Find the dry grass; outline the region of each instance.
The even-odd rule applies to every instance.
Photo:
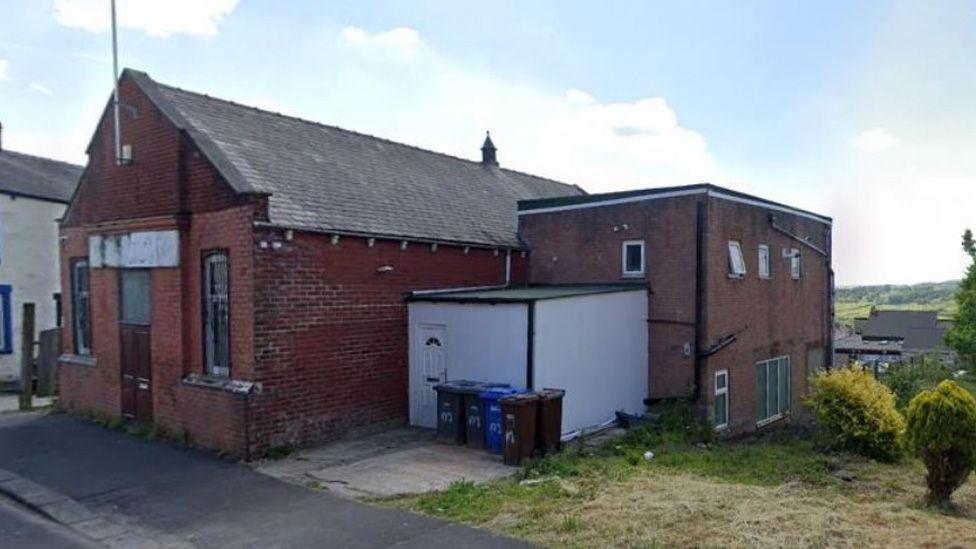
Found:
[[[805,486],[797,481],[772,487],[731,484],[695,476],[647,473],[607,487],[591,500],[541,513],[517,505],[506,509],[481,526],[503,533],[520,536],[546,546],[567,547],[878,547],[976,547],[976,521],[967,516],[948,516],[921,509],[914,504],[922,489],[910,490],[907,498],[858,500],[831,488]],[[971,502],[976,498],[972,488],[961,495]]]
[[[750,445],[718,443],[706,452],[693,447],[674,450],[673,460],[636,464],[607,452],[576,458],[560,457],[529,485],[508,479],[481,486],[461,483],[442,493],[398,499],[391,503],[553,547],[976,547],[976,485],[966,484],[953,496],[958,508],[950,515],[922,507],[924,469],[916,462],[887,465],[855,457],[819,454],[810,443],[773,441]],[[737,464],[715,464],[722,459],[742,462]],[[759,476],[749,476],[748,471],[762,471]]]

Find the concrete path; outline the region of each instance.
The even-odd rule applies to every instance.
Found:
[[[448,445],[436,442],[432,430],[404,427],[299,451],[285,459],[254,464],[255,469],[267,475],[301,485],[313,484],[325,486],[333,493],[356,498],[418,493],[446,489],[453,481],[464,480],[482,482],[512,475],[517,469],[503,465],[500,456],[462,446]]]
[[[477,530],[452,525],[401,510],[367,506],[326,492],[312,491],[262,475],[241,464],[231,463],[188,449],[116,433],[66,415],[0,414],[0,465],[9,475],[0,485],[0,491],[15,495],[46,490],[45,499],[63,497],[91,513],[103,530],[92,529],[89,535],[108,547],[251,547],[258,548],[323,547],[519,547],[525,544]]]

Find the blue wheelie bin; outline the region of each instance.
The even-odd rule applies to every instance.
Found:
[[[500,399],[506,396],[522,392],[521,390],[509,387],[493,387],[481,393],[485,418],[485,444],[486,448],[490,453],[497,454],[502,454],[502,431],[503,429]]]

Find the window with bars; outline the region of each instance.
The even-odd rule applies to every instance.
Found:
[[[763,424],[776,420],[790,411],[791,389],[791,368],[789,356],[784,356],[757,363],[756,419],[758,424]]]
[[[204,331],[206,371],[208,375],[223,377],[228,376],[230,367],[229,350],[229,295],[228,258],[226,252],[217,252],[206,256],[204,263],[204,304],[205,308]]]
[[[71,267],[71,280],[74,352],[80,355],[87,355],[91,353],[90,295],[89,266],[87,259],[79,259],[72,262]]]

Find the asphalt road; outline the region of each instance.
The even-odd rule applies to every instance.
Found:
[[[93,549],[100,547],[79,534],[47,519],[0,495],[0,546],[7,549]]]
[[[209,454],[156,441],[147,441],[109,430],[70,416],[35,414],[0,414],[0,467],[73,499],[100,517],[120,526],[135,539],[150,540],[164,547],[215,547],[264,548],[344,547],[357,548],[390,547],[526,547],[521,542],[391,508],[376,507],[286,483],[255,472],[245,465],[221,460]],[[125,542],[115,546],[133,546]]]

